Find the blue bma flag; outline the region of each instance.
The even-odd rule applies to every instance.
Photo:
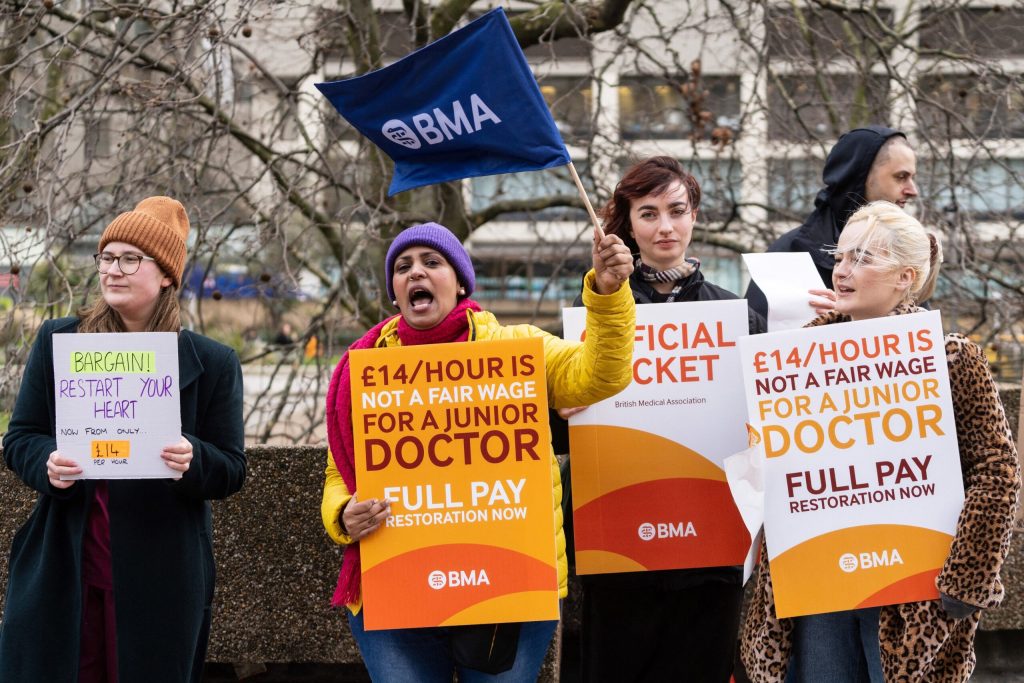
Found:
[[[469,177],[543,169],[571,163],[568,153],[502,8],[498,8],[385,68],[354,78],[315,85],[347,120],[395,161],[395,170],[388,196],[416,187]]]

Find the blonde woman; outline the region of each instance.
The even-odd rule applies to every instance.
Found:
[[[999,572],[1009,548],[1010,535],[1021,484],[1018,461],[1003,407],[982,350],[963,336],[951,333],[944,339],[966,497],[950,552],[936,580],[941,599],[788,619],[776,618],[771,579],[763,545],[762,563],[742,635],[741,654],[751,680],[760,683],[804,682],[917,681],[932,683],[960,683],[970,677],[976,662],[973,645],[981,611],[999,604],[1004,594]],[[873,202],[852,215],[834,251],[833,285],[837,296],[834,310],[818,317],[809,326],[826,325],[917,312],[916,302],[929,298],[935,286],[942,252],[936,237],[926,232],[919,222],[890,202]]]

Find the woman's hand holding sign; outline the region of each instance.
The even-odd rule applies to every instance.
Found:
[[[189,469],[191,461],[193,458],[193,446],[183,435],[179,442],[173,445],[165,447],[161,455],[168,467],[178,472],[185,473]]]
[[[58,489],[66,489],[72,486],[77,480],[61,480],[61,475],[77,475],[82,473],[82,468],[74,461],[60,456],[59,452],[55,450],[51,452],[47,460],[46,468],[50,485]]]
[[[351,499],[343,509],[341,517],[342,527],[355,543],[378,529],[390,516],[390,501],[386,500],[382,501],[375,499],[363,502],[357,501],[357,496],[353,495]]]

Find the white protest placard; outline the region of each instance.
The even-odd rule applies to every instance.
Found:
[[[811,297],[808,290],[826,288],[810,255],[806,252],[770,252],[766,253],[747,253],[742,255],[750,275],[765,296],[768,306],[767,329],[772,332],[802,327],[818,315],[809,304]]]
[[[62,456],[77,461],[84,473],[66,479],[112,479],[181,478],[181,473],[170,469],[159,455],[164,447],[177,443],[182,438],[178,378],[178,335],[170,332],[88,333],[54,334],[53,355],[56,408],[57,446]]]
[[[590,574],[743,564],[751,539],[731,497],[722,466],[723,459],[747,446],[746,413],[737,340],[748,333],[748,309],[744,299],[706,302],[637,305],[632,384],[617,395],[593,405],[570,419],[570,445],[577,573]],[[585,330],[586,309],[572,308],[563,310],[565,339],[579,339]]]
[[[935,311],[758,335],[739,340],[750,421],[759,430],[764,448],[765,532],[778,617],[788,617],[938,598],[935,579],[949,552],[964,494],[940,314]]]

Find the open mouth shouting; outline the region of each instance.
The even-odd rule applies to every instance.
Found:
[[[409,302],[411,311],[415,313],[423,313],[429,310],[434,301],[434,294],[426,288],[420,285],[415,285],[409,289]]]

